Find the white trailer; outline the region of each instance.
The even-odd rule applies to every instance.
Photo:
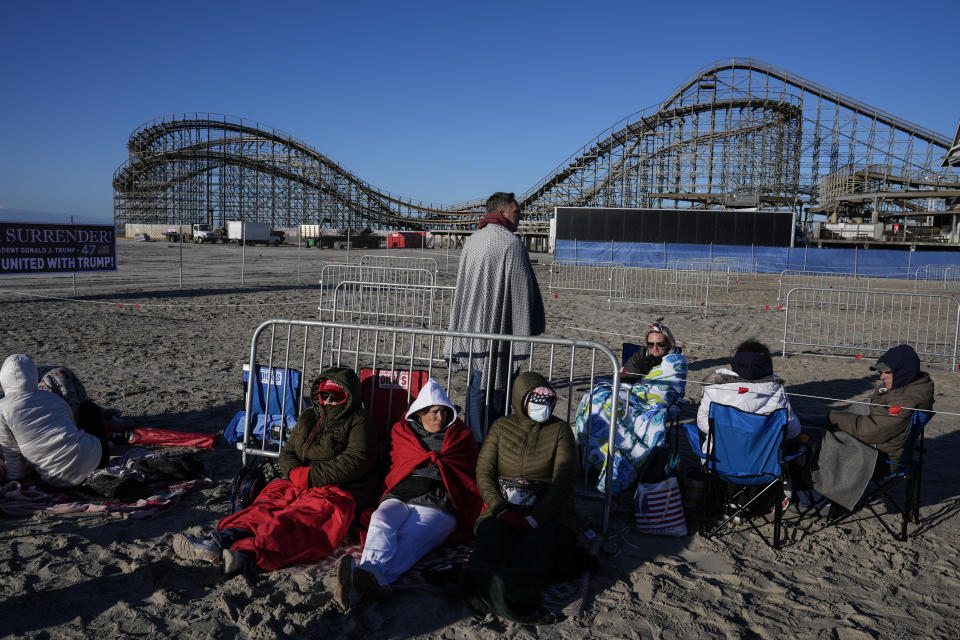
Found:
[[[227,241],[232,242],[250,244],[254,244],[275,245],[280,243],[281,239],[278,235],[271,234],[270,225],[266,223],[235,221],[227,221]]]

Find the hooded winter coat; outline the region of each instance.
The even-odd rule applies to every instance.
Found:
[[[790,439],[799,435],[801,428],[800,422],[792,409],[782,380],[774,374],[755,380],[744,379],[731,369],[720,368],[705,380],[697,417],[698,428],[705,436],[709,431],[709,411],[711,403],[715,402],[735,407],[746,412],[767,415],[780,408],[788,408],[788,421],[785,439]]]
[[[8,356],[0,370],[0,383],[6,395],[0,401],[0,444],[5,462],[7,478],[22,479],[28,471],[26,463],[32,464],[44,482],[60,487],[76,486],[98,467],[102,453],[101,444],[97,437],[77,428],[70,405],[60,396],[49,391],[39,390],[36,366],[29,356],[22,354]]]
[[[573,498],[577,464],[576,446],[571,427],[564,421],[552,415],[545,423],[538,423],[527,416],[523,406],[524,397],[535,387],[550,385],[542,375],[528,371],[519,375],[513,385],[512,402],[513,413],[495,421],[482,445],[477,464],[477,484],[487,508],[480,515],[477,522],[510,508],[531,516],[540,524],[555,521],[576,534],[580,525]],[[508,504],[501,493],[499,483],[500,477],[521,477],[546,483],[546,488],[529,511]]]
[[[888,390],[880,386],[871,394],[868,416],[845,412],[833,411],[829,412],[829,420],[841,430],[868,444],[873,444],[890,460],[897,462],[902,455],[914,409],[931,410],[934,402],[934,383],[927,373],[920,371],[919,359],[914,350],[904,344],[890,350],[879,359],[878,363],[886,363],[893,374],[893,388]]]
[[[356,501],[358,510],[375,503],[379,495],[379,478],[377,470],[377,458],[378,446],[375,428],[363,407],[360,383],[355,372],[347,368],[331,368],[321,373],[311,384],[311,407],[300,414],[296,425],[280,454],[278,463],[285,479],[295,467],[309,466],[307,488],[336,485],[352,494]],[[338,405],[325,405],[318,399],[318,391],[322,381],[331,379],[342,387],[347,395],[346,401]]]
[[[391,492],[411,477],[438,478],[442,485],[441,491],[448,497],[458,521],[458,531],[469,535],[472,527],[483,506],[476,484],[477,445],[471,432],[458,417],[456,409],[437,382],[432,377],[422,389],[406,413],[405,418],[394,425],[391,434],[390,468],[385,481],[385,492],[383,498],[394,497]],[[422,409],[440,404],[450,409],[452,418],[438,434],[431,434],[414,422],[414,415]],[[439,508],[429,500],[423,501],[415,498],[406,502]],[[417,432],[422,430],[426,437]],[[424,442],[428,438],[432,441]]]

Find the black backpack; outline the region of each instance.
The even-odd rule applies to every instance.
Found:
[[[251,456],[246,464],[242,466],[233,479],[230,498],[230,514],[235,513],[251,505],[257,496],[270,481],[281,477],[280,471],[276,461],[270,459],[264,460]]]

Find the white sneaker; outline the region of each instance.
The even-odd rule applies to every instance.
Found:
[[[177,533],[172,542],[173,549],[177,556],[183,559],[193,561],[201,561],[208,562],[212,564],[219,564],[222,560],[223,550],[210,538],[198,538]]]

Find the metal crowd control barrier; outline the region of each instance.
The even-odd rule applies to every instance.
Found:
[[[714,257],[709,259],[716,264],[724,264],[728,266],[731,274],[750,274],[754,275],[758,273],[759,269],[759,263],[757,259],[742,257]]]
[[[786,294],[792,288],[814,288],[839,289],[860,291],[869,290],[871,286],[871,280],[869,276],[862,274],[814,271],[784,270],[780,274],[778,285],[778,303],[783,302]]]
[[[708,259],[688,259],[686,260],[676,260],[669,262],[666,266],[667,270],[673,270],[678,272],[685,271],[696,271],[708,274],[711,288],[722,287],[725,291],[729,291],[729,286],[731,278],[731,270],[729,265],[724,263],[718,262]]]
[[[406,285],[345,281],[338,284],[334,291],[332,313],[332,320],[357,324],[390,325],[434,329],[449,328],[451,308],[456,287],[432,285]]]
[[[319,282],[320,286],[320,304],[318,308],[321,320],[332,311],[332,294],[325,295],[325,289],[333,290],[341,282],[350,281],[407,285],[436,285],[436,271],[419,268],[402,268],[386,267],[352,264],[327,264],[322,268]]]
[[[890,291],[863,291],[813,288],[794,288],[787,293],[782,355],[787,356],[787,345],[843,350],[881,352],[902,343],[910,344],[920,356],[933,356],[949,359],[952,370],[957,368],[958,330],[960,326],[960,302],[952,296]]]
[[[625,266],[621,263],[601,261],[554,261],[550,266],[548,291],[571,291],[577,294],[610,296],[613,280],[612,275],[615,268]]]
[[[910,277],[914,280],[914,290],[960,290],[960,265],[931,264],[916,268]]]
[[[434,258],[381,255],[366,255],[361,256],[359,264],[363,266],[372,266],[390,268],[403,268],[426,269],[435,273],[439,271],[438,263]]]
[[[690,307],[702,309],[705,316],[709,305],[709,296],[711,285],[711,272],[699,270],[683,270],[651,269],[631,267],[619,267],[614,270],[611,302],[624,302],[685,308]]]
[[[497,370],[518,372],[525,370],[537,371],[549,379],[559,397],[553,413],[573,426],[577,407],[584,394],[591,394],[599,377],[610,379],[615,389],[619,388],[619,363],[616,355],[605,345],[583,340],[456,332],[444,330],[304,320],[271,319],[255,329],[251,343],[249,367],[294,368],[302,371],[301,393],[322,370],[335,366],[350,367],[368,380],[369,396],[364,397],[366,408],[372,416],[378,415],[376,388],[390,388],[387,402],[392,403],[395,390],[409,402],[411,397],[409,382],[422,371],[438,381],[455,405],[467,407],[468,374],[473,369],[481,371],[487,387],[485,408],[491,401],[491,383]],[[283,444],[253,435],[251,422],[252,394],[248,391],[245,403],[247,413],[242,441],[237,444],[245,463],[248,456],[278,457]],[[612,420],[607,442],[606,487],[612,486],[616,420]],[[611,494],[608,488],[604,495],[602,531],[606,531],[609,522]],[[511,379],[506,379],[504,413],[511,413]],[[467,346],[467,352],[455,359],[451,354],[450,344]],[[613,393],[609,415],[616,416],[619,394]],[[391,424],[376,424],[381,433],[389,429]],[[394,415],[393,406],[388,406],[385,415]]]

